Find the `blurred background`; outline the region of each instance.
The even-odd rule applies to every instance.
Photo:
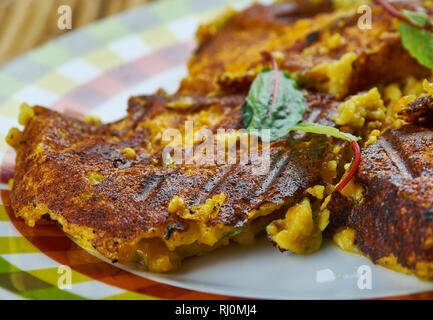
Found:
[[[72,20],[72,30],[83,26],[97,20],[146,3],[164,0],[0,0],[0,65],[3,64],[14,57],[42,44],[43,43],[68,31],[69,30],[60,30],[57,26],[57,22],[59,15],[57,11],[60,5],[69,5],[73,11]]]

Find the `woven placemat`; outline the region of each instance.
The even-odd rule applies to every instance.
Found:
[[[140,5],[150,2],[163,0],[0,0],[0,64],[4,63],[16,56],[25,52],[41,44],[68,31],[62,30],[58,28],[57,23],[60,16],[58,12],[59,6],[65,5],[69,5],[72,11],[72,28],[75,29],[97,20]]]

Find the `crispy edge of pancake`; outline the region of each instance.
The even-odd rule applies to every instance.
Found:
[[[375,263],[397,271],[409,274],[413,274],[423,279],[431,279],[433,275],[433,165],[433,158],[430,154],[433,144],[433,136],[431,129],[408,125],[399,129],[389,128],[379,137],[377,143],[369,146],[363,150],[362,162],[356,177],[356,183],[363,191],[363,196],[361,200],[356,201],[348,195],[344,196],[338,193],[334,193],[328,205],[331,214],[329,230],[333,235],[334,241],[343,250],[364,254]]]

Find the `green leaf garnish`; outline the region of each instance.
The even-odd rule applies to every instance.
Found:
[[[336,128],[322,125],[314,123],[300,123],[295,126],[287,129],[290,131],[301,131],[311,133],[329,135],[333,137],[345,140],[350,142],[352,141],[356,141],[360,140],[360,138],[348,133],[345,133],[341,131]]]
[[[420,12],[409,11],[407,10],[403,10],[402,9],[401,14],[407,18],[413,23],[418,26],[422,28],[426,26],[429,21],[429,16],[424,13]]]
[[[266,136],[262,134],[261,129],[270,129],[270,141],[274,141],[286,136],[288,132],[288,128],[292,127],[302,120],[303,115],[305,111],[305,100],[303,94],[298,89],[295,81],[290,78],[287,72],[278,71],[278,88],[276,101],[273,104],[274,78],[274,71],[269,69],[265,69],[258,74],[251,86],[246,103],[242,106],[244,125],[248,133],[258,135],[262,140],[266,141]]]
[[[304,96],[298,89],[295,81],[289,77],[288,73],[283,71],[279,71],[276,61],[271,54],[267,54],[273,63],[273,70],[267,69],[262,70],[256,77],[251,86],[246,103],[242,106],[244,126],[250,134],[254,133],[259,135],[263,140],[265,137],[261,135],[260,129],[268,129],[271,131],[270,140],[273,141],[286,136],[289,131],[296,130],[313,133],[328,135],[351,142],[355,142],[361,139],[348,133],[342,132],[336,128],[313,123],[300,123],[303,117],[306,107]],[[255,132],[251,132],[254,128]]]
[[[422,28],[427,26],[429,22],[429,16],[424,13],[403,10],[401,14],[411,21],[411,22],[419,27],[419,29],[405,22],[401,23],[398,29],[402,39],[402,43],[404,47],[410,54],[414,58],[422,65],[433,70],[433,33]]]
[[[335,187],[335,191],[341,192],[347,185],[355,175],[358,169],[359,165],[361,161],[361,153],[360,148],[357,142],[360,138],[350,134],[342,132],[336,128],[313,123],[301,123],[296,126],[288,129],[290,130],[294,130],[318,134],[325,134],[330,136],[348,141],[351,144],[355,154],[355,158],[349,171],[342,181]]]
[[[296,82],[290,78],[286,72],[279,72],[276,61],[271,54],[265,52],[265,56],[269,57],[273,64],[273,71],[266,69],[259,73],[252,85],[246,102],[242,107],[244,125],[250,134],[257,134],[264,140],[263,132],[259,129],[268,129],[271,131],[270,140],[272,141],[284,137],[290,130],[297,130],[311,133],[328,135],[344,140],[349,141],[353,148],[355,153],[355,158],[350,170],[342,181],[335,188],[336,192],[341,192],[354,176],[359,166],[361,159],[361,153],[360,148],[357,142],[360,138],[347,133],[342,132],[336,128],[313,123],[300,123],[306,108],[305,100],[301,92],[297,89]],[[235,235],[241,231],[237,230],[223,234],[220,240]],[[280,84],[281,83],[284,90],[280,90]]]

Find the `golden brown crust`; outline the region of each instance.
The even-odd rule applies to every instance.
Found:
[[[414,126],[405,126],[400,129],[389,129],[379,137],[377,144],[371,145],[363,150],[362,162],[355,181],[364,188],[365,192],[363,200],[356,204],[338,194],[334,195],[327,207],[332,211],[330,230],[335,230],[341,227],[349,227],[356,231],[356,247],[375,262],[382,258],[393,256],[400,265],[424,278],[433,276],[433,196],[433,160],[431,153],[433,146],[433,136],[430,129]],[[430,264],[430,269],[426,268]]]
[[[390,15],[377,6],[373,6],[371,29],[360,30],[358,23],[360,16],[355,9],[329,11],[329,4],[313,5],[314,1],[300,1],[295,3],[281,3],[268,6],[256,4],[246,10],[231,16],[218,30],[201,42],[199,47],[189,64],[189,76],[183,80],[180,91],[186,93],[197,92],[206,93],[215,91],[236,92],[246,92],[255,76],[263,67],[270,66],[268,61],[260,53],[264,51],[278,52],[280,67],[292,73],[298,73],[307,86],[326,92],[343,96],[348,93],[355,93],[375,85],[403,79],[410,75],[417,77],[427,76],[430,72],[418,64],[402,47],[400,38]],[[348,86],[344,90],[327,85],[343,75],[333,75],[316,67],[338,61],[347,54],[354,54],[351,73],[341,85]],[[417,3],[406,1],[397,3],[399,7],[409,9],[414,7]]]

